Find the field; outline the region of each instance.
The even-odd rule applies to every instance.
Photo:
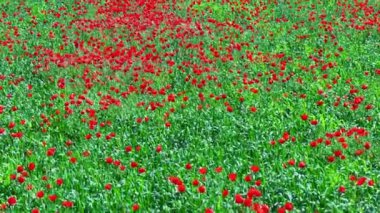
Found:
[[[380,212],[380,3],[376,0],[267,0],[65,0],[0,0],[0,212],[217,212],[369,212]]]

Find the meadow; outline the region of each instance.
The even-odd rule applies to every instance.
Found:
[[[206,212],[279,212],[380,212],[380,3],[376,0],[273,0],[269,1],[243,0],[29,0],[20,1],[0,0],[0,212]]]

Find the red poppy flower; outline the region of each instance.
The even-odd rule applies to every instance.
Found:
[[[239,194],[236,194],[235,197],[235,202],[239,204],[243,203],[244,202],[244,198]]]
[[[189,170],[193,167],[192,166],[190,163],[187,163],[185,166],[186,169]]]
[[[120,164],[122,163],[118,160],[115,160],[113,163],[113,165],[118,166],[122,165]]]
[[[205,193],[206,189],[206,187],[204,186],[199,186],[198,188],[198,192],[201,193]]]
[[[257,180],[256,182],[255,180],[255,185],[258,186],[259,186],[263,183],[262,182],[261,180]]]
[[[156,148],[156,152],[159,153],[162,151],[162,146],[160,145],[159,144]]]
[[[363,185],[365,183],[367,179],[366,177],[361,177],[357,180],[356,184],[359,186]]]
[[[105,160],[106,163],[108,164],[112,164],[113,162],[113,158],[111,157],[107,157]]]
[[[284,206],[286,210],[291,211],[293,210],[293,204],[290,202],[286,202]]]
[[[248,191],[247,196],[252,198],[253,197],[261,197],[262,195],[261,191],[253,187],[251,187]]]
[[[25,178],[23,176],[19,176],[17,180],[20,184],[24,182],[25,182]]]
[[[299,169],[300,168],[302,168],[306,167],[306,163],[302,161],[298,164]]]
[[[1,204],[0,205],[0,210],[4,210],[7,209],[7,204],[3,203]],[[0,112],[0,114],[1,114],[1,113]]]
[[[233,112],[233,108],[229,105],[227,107],[227,111],[229,112]]]
[[[302,120],[306,121],[308,119],[308,115],[306,114],[302,114],[301,117]]]
[[[8,126],[9,129],[13,129],[15,127],[15,123],[14,122],[10,122]]]
[[[215,168],[215,172],[218,173],[222,172],[223,168],[219,166],[220,167]]]
[[[133,161],[133,162],[130,163],[130,165],[132,168],[136,168],[138,165],[138,163]]]
[[[41,199],[42,198],[44,197],[44,192],[43,191],[39,191],[36,193],[36,197]]]
[[[205,211],[205,213],[214,213],[213,209],[209,208],[206,208]]]
[[[21,173],[23,170],[24,172],[24,170],[23,166],[19,165],[18,167],[17,165],[17,172]]]
[[[207,168],[203,167],[202,166],[199,170],[199,172],[200,174],[205,175],[207,172]]]
[[[225,188],[222,192],[222,196],[225,197],[227,197],[229,193],[230,192],[226,189]]]
[[[132,151],[132,146],[126,146],[125,148],[125,152],[129,153],[130,152]]]
[[[54,156],[55,152],[56,152],[56,148],[54,146],[53,148],[49,148],[46,153],[47,156]]]
[[[250,168],[252,172],[256,173],[259,172],[260,168],[258,166],[254,165],[252,166],[250,167],[252,168]]]
[[[140,207],[139,204],[133,204],[132,209],[134,211],[138,211]]]
[[[74,157],[71,157],[70,160],[71,163],[75,164],[77,161],[78,160]]]
[[[56,184],[59,186],[61,186],[63,183],[63,179],[59,178],[56,180]]]
[[[233,182],[236,181],[237,175],[236,173],[232,173],[228,175],[228,179]]]
[[[199,185],[199,181],[196,179],[194,179],[192,183],[193,186],[198,186]]]
[[[35,208],[31,210],[31,213],[40,213],[40,210],[37,208]]]
[[[48,197],[50,201],[55,202],[56,198],[57,200],[57,195],[53,194],[51,195],[48,196]]]
[[[177,189],[179,193],[180,191],[182,193],[186,191],[186,189],[185,185],[181,184],[182,185],[177,185]]]
[[[311,120],[310,123],[312,125],[317,125],[318,123],[318,121],[316,120]]]
[[[375,184],[374,180],[369,180],[368,183],[369,186],[374,186]]]
[[[32,184],[28,184],[26,187],[26,191],[27,190],[29,191],[33,189],[33,185]]]
[[[357,150],[355,151],[355,155],[358,156],[362,155],[364,152],[364,150],[362,149]]]
[[[248,198],[244,199],[244,203],[243,201],[244,206],[248,207],[252,206],[252,199],[251,198]]]
[[[294,166],[295,164],[295,160],[294,159],[290,159],[288,162],[288,163],[290,166]]]
[[[146,169],[141,167],[141,168],[138,169],[138,172],[141,174],[146,172]]]
[[[104,190],[111,190],[112,189],[112,185],[109,183],[107,183],[104,188],[106,189]]]
[[[365,142],[364,147],[366,148],[364,149],[368,149],[367,150],[371,148],[371,143],[369,142]]]
[[[11,180],[15,180],[17,176],[16,174],[12,174],[9,176]]]
[[[16,197],[12,196],[8,198],[8,203],[11,207],[12,206],[16,205],[17,201]]]
[[[335,157],[333,156],[328,156],[327,158],[328,162],[332,163],[333,162],[335,161]]]
[[[285,207],[281,207],[276,211],[279,213],[286,213],[286,211]]]
[[[340,193],[344,193],[346,190],[347,189],[343,186],[340,186],[338,190]]]
[[[342,155],[342,151],[340,150],[336,150],[338,151],[334,151],[334,155],[337,157],[338,157]]]
[[[15,133],[11,133],[11,137],[16,138],[22,138],[23,137],[23,133],[21,132],[17,132]]]
[[[72,208],[74,204],[73,202],[65,200],[66,201],[62,201],[62,206],[68,208]]]

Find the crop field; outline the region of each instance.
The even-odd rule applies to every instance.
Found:
[[[0,0],[0,212],[63,212],[191,212],[219,213],[240,212],[305,212],[316,213],[331,212],[380,213],[380,2],[376,0],[155,0]]]

